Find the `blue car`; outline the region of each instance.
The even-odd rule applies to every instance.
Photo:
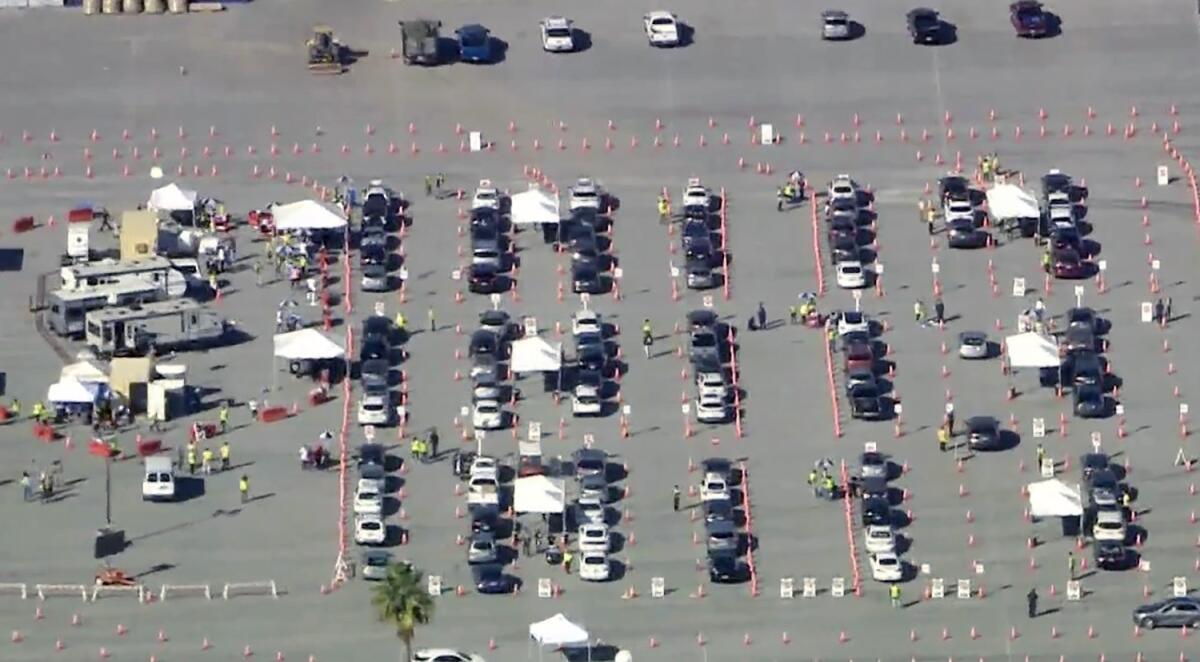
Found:
[[[484,26],[476,24],[470,24],[459,28],[456,32],[458,39],[460,58],[463,62],[486,63],[491,61],[493,56],[492,41],[489,30]]]

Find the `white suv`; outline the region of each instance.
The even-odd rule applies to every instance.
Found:
[[[561,16],[549,16],[541,21],[540,26],[543,48],[547,52],[569,52],[575,49],[573,25],[570,20]]]

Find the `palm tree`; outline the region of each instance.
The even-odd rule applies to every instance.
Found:
[[[394,563],[388,567],[386,579],[372,588],[372,603],[378,612],[379,619],[392,624],[396,629],[396,634],[404,644],[406,653],[405,662],[412,659],[412,644],[417,626],[428,624],[433,616],[434,608],[433,600],[423,585],[423,574],[408,564]]]

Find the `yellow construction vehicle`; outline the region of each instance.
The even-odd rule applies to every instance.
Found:
[[[322,25],[314,26],[312,37],[307,41],[308,61],[308,67],[314,74],[339,74],[345,72],[344,47],[333,35],[332,28]]]

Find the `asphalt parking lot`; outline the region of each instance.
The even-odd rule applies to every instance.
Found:
[[[473,650],[490,659],[528,659],[527,625],[560,611],[638,659],[946,658],[1187,657],[1194,645],[1171,631],[1135,633],[1128,614],[1150,595],[1167,596],[1174,576],[1196,579],[1195,477],[1171,463],[1180,446],[1179,409],[1198,387],[1190,365],[1196,220],[1186,178],[1157,187],[1155,167],[1183,176],[1161,145],[1164,131],[1185,157],[1194,156],[1196,15],[1185,3],[1065,2],[1051,6],[1063,18],[1063,35],[1035,42],[1014,40],[1002,6],[984,10],[959,1],[939,7],[958,28],[958,43],[931,49],[906,42],[901,3],[846,5],[868,30],[859,41],[833,45],[817,41],[817,7],[773,2],[675,9],[696,30],[693,44],[675,51],[650,51],[638,29],[640,6],[581,8],[570,16],[591,36],[586,52],[552,57],[537,49],[537,19],[558,9],[543,1],[508,9],[462,2],[414,7],[348,1],[335,18],[313,3],[235,5],[222,15],[108,20],[30,12],[0,15],[10,47],[35,50],[49,33],[70,46],[0,72],[0,83],[25,92],[2,101],[0,167],[13,173],[1,184],[7,216],[35,215],[43,226],[23,236],[3,230],[0,247],[23,249],[21,271],[8,271],[0,297],[6,396],[34,403],[61,367],[24,312],[38,273],[53,269],[64,231],[45,222],[83,199],[119,210],[145,201],[151,160],[238,211],[312,194],[300,185],[380,177],[410,199],[413,224],[405,235],[406,297],[352,292],[353,327],[380,302],[390,316],[403,309],[414,332],[405,347],[411,433],[437,427],[445,448],[459,445],[454,420],[469,401],[467,343],[478,314],[493,304],[450,278],[461,264],[460,201],[424,197],[423,175],[444,171],[448,187],[470,193],[483,177],[517,194],[537,170],[563,190],[578,176],[592,176],[617,198],[611,241],[621,269],[620,298],[597,294],[589,306],[620,326],[622,414],[577,420],[530,376],[520,380],[519,421],[542,423],[545,454],[569,456],[589,435],[624,473],[614,511],[619,579],[592,585],[528,557],[512,572],[526,583],[519,597],[477,596],[458,536],[467,532],[448,459],[409,467],[391,520],[407,530],[409,543],[392,551],[467,593],[438,597],[438,615],[417,642]],[[306,407],[307,386],[282,375],[271,402],[300,405],[298,415],[276,424],[250,424],[243,408],[233,415],[233,463],[250,476],[254,502],[239,505],[235,474],[207,478],[202,496],[174,505],[143,504],[137,496],[138,463],[114,465],[113,517],[133,541],[116,562],[152,586],[275,580],[283,595],[207,601],[191,596],[159,602],[0,599],[0,619],[23,640],[4,644],[4,659],[39,660],[52,655],[58,639],[72,657],[197,659],[207,637],[211,654],[336,659],[348,650],[394,655],[396,639],[373,618],[361,579],[326,595],[337,552],[337,474],[299,471],[296,449],[342,424],[342,402]],[[997,361],[965,362],[953,355],[957,332],[981,329],[997,341],[1039,297],[1053,316],[1075,304],[1074,283],[1058,281],[1045,293],[1036,250],[1027,239],[974,251],[950,250],[917,221],[916,200],[961,158],[967,175],[989,150],[1036,188],[1038,176],[1055,166],[1086,182],[1092,235],[1106,264],[1105,291],[1083,279],[1083,302],[1112,322],[1109,353],[1128,435],[1118,438],[1118,417],[1084,422],[1025,370],[1008,379]],[[873,192],[882,296],[864,289],[861,309],[883,322],[902,423],[850,421],[843,396],[835,426],[821,332],[787,323],[787,307],[818,286],[811,208],[775,212],[774,192],[790,169],[800,169],[818,190],[841,172]],[[1094,433],[1129,474],[1147,571],[1082,571],[1082,601],[1066,601],[1067,555],[1076,542],[1025,520],[1020,485],[1035,479],[1033,419],[1045,420],[1045,448],[1072,483]],[[22,505],[14,481],[0,511],[19,534],[7,537],[3,582],[88,583],[92,529],[103,520],[103,468],[84,452],[32,441],[23,424],[0,427],[6,481],[61,457],[74,488],[58,503]],[[891,608],[884,585],[871,581],[855,511],[853,559],[842,502],[815,501],[803,479],[821,457],[852,463],[868,441],[908,469],[896,478],[910,562],[930,570],[903,584],[902,609]],[[688,489],[701,477],[688,466],[713,455],[743,463],[756,582],[725,586],[708,583]],[[194,383],[241,403],[271,385],[271,309],[289,293],[282,282],[258,288],[246,263],[217,307],[257,339],[218,351],[183,354]],[[672,294],[671,267],[682,265],[678,235],[655,220],[654,197],[664,188],[677,197],[690,176],[723,193],[728,289]],[[680,404],[687,313],[707,305],[736,333],[740,422],[685,425]],[[394,21],[426,12],[452,27],[479,20],[509,43],[502,64],[414,70],[387,56],[400,39]],[[570,261],[528,230],[514,235],[520,261],[516,289],[499,304],[515,317],[534,316],[549,341],[581,306],[568,281]],[[934,432],[949,399],[958,417],[989,414],[1020,435],[1016,448],[954,460],[938,450]],[[314,79],[300,66],[302,40],[313,22],[331,22],[341,39],[372,52],[343,77]],[[944,331],[912,322],[913,301],[933,302],[933,260],[948,318]],[[820,311],[853,308],[854,297],[835,286],[822,226],[818,247],[827,290]],[[1175,318],[1165,329],[1138,321],[1140,303],[1172,296]],[[751,124],[772,123],[785,138],[780,146],[751,145]],[[508,430],[487,435],[484,446],[499,457],[516,453]],[[834,577],[852,586],[856,567],[863,574],[861,597],[829,595]],[[641,322],[649,317],[657,337],[650,360],[638,352]],[[494,152],[460,153],[473,129],[495,144]],[[762,301],[771,328],[750,333],[745,322]],[[1026,619],[1025,593],[1036,586],[1043,616]],[[561,596],[539,599],[535,585],[543,577],[562,587]],[[921,599],[933,578],[945,579],[947,598]],[[262,251],[244,228],[237,236],[244,255]],[[671,512],[671,487],[682,487],[684,512]],[[953,597],[958,579],[972,580],[972,598]],[[816,578],[817,597],[800,597],[804,577]],[[175,446],[185,437],[181,422],[163,434]],[[784,578],[795,580],[796,598],[779,598]],[[1026,277],[1028,295],[1010,295],[1015,277]],[[653,577],[663,577],[667,595],[651,598]],[[1148,289],[1155,259],[1160,294]],[[424,330],[430,308],[438,330]]]

